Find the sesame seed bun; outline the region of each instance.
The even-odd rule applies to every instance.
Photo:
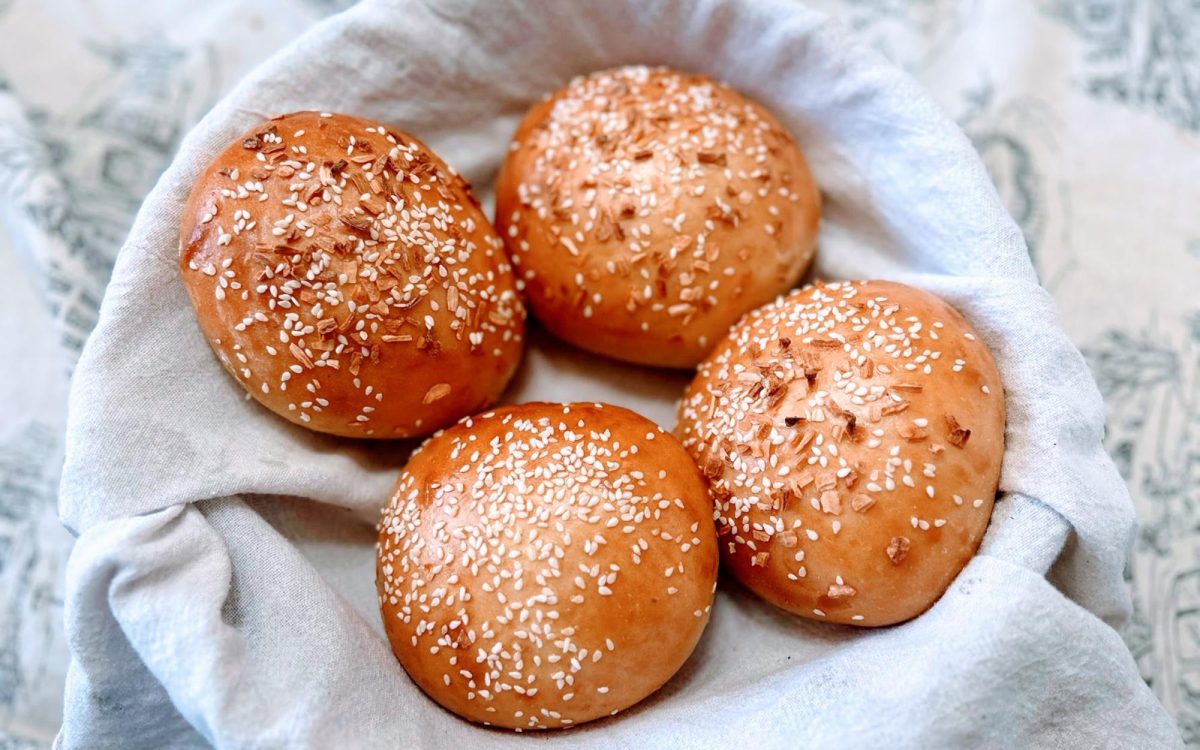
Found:
[[[795,285],[814,256],[821,201],[804,156],[780,123],[760,105],[702,76],[642,67],[626,67],[582,77],[531,109],[519,126],[497,182],[496,226],[508,247],[535,315],[554,334],[582,348],[631,362],[672,367],[692,367],[700,361],[741,315]]]
[[[680,405],[677,433],[708,479],[717,505],[718,536],[724,563],[745,585],[776,606],[812,619],[867,626],[885,625],[910,619],[932,606],[975,552],[988,524],[999,477],[1004,444],[1005,410],[1000,378],[990,353],[960,313],[933,295],[894,282],[871,281],[809,286],[745,316],[701,367]]]
[[[521,354],[525,315],[503,247],[462,178],[414,137],[357,118],[309,112],[278,116],[235,139],[199,176],[185,208],[180,237],[180,270],[204,334],[223,365],[254,398],[281,417],[314,430],[345,436],[385,438],[423,435],[493,402],[513,374]]]
[[[521,730],[565,727],[617,713],[653,693],[676,672],[692,652],[708,620],[716,582],[718,558],[710,497],[696,466],[675,438],[634,412],[608,405],[531,403],[471,417],[429,439],[404,468],[380,525],[377,580],[385,629],[397,658],[420,688],[444,707],[472,721]]]

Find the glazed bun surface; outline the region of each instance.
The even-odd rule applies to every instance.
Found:
[[[180,270],[203,332],[223,365],[254,398],[281,417],[314,430],[346,436],[388,438],[425,434],[493,402],[509,380],[521,356],[525,315],[503,247],[463,180],[418,140],[395,130],[344,115],[299,112],[266,121],[232,142],[199,176],[185,209],[180,235]]]
[[[383,621],[395,655],[418,687],[446,708],[470,720],[519,730],[565,727],[618,712],[651,694],[672,676],[692,652],[708,620],[716,582],[718,558],[711,502],[699,471],[675,438],[631,411],[608,405],[535,403],[501,409],[467,419],[431,437],[405,466],[380,524],[377,577]]]
[[[551,332],[577,346],[623,360],[659,366],[690,367],[699,362],[740,316],[795,285],[814,255],[821,201],[804,156],[780,123],[760,105],[702,76],[642,67],[625,67],[581,77],[530,110],[519,127],[497,182],[496,225],[508,247],[534,313]]]
[[[988,524],[999,479],[1005,428],[1004,393],[991,353],[960,314],[935,296],[897,283],[870,281],[809,286],[745,316],[702,366],[681,403],[677,432],[708,478],[716,502],[719,541],[724,563],[744,584],[771,603],[807,618],[867,626],[885,625],[911,619],[933,604],[974,554]]]

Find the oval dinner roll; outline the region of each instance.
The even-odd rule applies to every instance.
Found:
[[[1004,444],[1004,395],[992,356],[959,313],[935,296],[897,283],[870,281],[809,286],[745,316],[702,366],[681,404],[678,432],[710,482],[717,505],[718,534],[724,562],[743,583],[771,603],[807,618],[869,626],[897,623],[920,614],[937,600],[976,550],[987,527],[997,487]]]
[[[710,497],[697,468],[675,438],[629,410],[608,405],[532,403],[471,417],[429,439],[404,468],[380,525],[377,580],[384,624],[395,654],[416,684],[439,704],[470,720],[519,730],[563,727],[614,714],[653,693],[681,667],[695,646],[707,622],[715,590],[718,558]]]
[[[204,334],[226,369],[263,405],[291,421],[318,431],[348,436],[386,438],[425,434],[489,404],[500,394],[520,361],[525,315],[503,247],[462,178],[414,137],[350,116],[303,112],[278,117],[247,132],[221,152],[198,178],[182,217],[180,262],[182,275]]]
[[[633,363],[690,368],[700,361],[741,315],[795,285],[814,256],[821,201],[803,154],[777,120],[761,106],[702,76],[642,67],[627,67],[584,76],[530,110],[520,125],[497,183],[497,228],[504,237],[534,313],[552,333],[583,348]]]

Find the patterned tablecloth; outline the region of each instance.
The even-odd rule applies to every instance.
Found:
[[[832,13],[923,82],[972,139],[1024,233],[1043,282],[1057,299],[1067,328],[1088,359],[1109,408],[1107,443],[1133,494],[1141,523],[1129,569],[1136,615],[1123,633],[1152,689],[1178,719],[1186,741],[1200,747],[1200,279],[1200,4],[1184,0],[820,0],[812,4]],[[55,518],[68,375],[96,315],[113,260],[138,207],[188,128],[252,66],[347,0],[158,0],[0,0],[0,340],[6,344],[0,363],[0,652],[0,748],[46,746],[57,732],[67,655],[62,638],[62,578],[71,539]]]

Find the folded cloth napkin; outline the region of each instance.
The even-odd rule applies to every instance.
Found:
[[[199,124],[147,200],[120,255],[100,315],[73,382],[60,514],[79,538],[68,567],[66,625],[72,656],[60,747],[382,747],[515,745],[537,740],[586,746],[1031,746],[1154,747],[1180,744],[1174,725],[1142,681],[1115,630],[1130,609],[1122,575],[1133,527],[1132,503],[1101,446],[1103,407],[1082,359],[1060,327],[1051,299],[1038,285],[1022,240],[966,138],[907,77],[820,16],[791,3],[751,0],[435,1],[368,1],[321,24],[261,67]],[[311,434],[265,412],[226,376],[200,334],[177,271],[178,227],[189,186],[208,160],[229,140],[267,115],[302,109],[338,110],[374,119],[419,135],[486,193],[518,117],[529,104],[578,73],[637,61],[707,72],[765,104],[788,126],[808,155],[826,200],[817,272],[826,278],[883,277],[906,281],[944,296],[971,320],[994,351],[1006,385],[1008,431],[1000,501],[982,549],[932,611],[905,625],[868,632],[807,622],[780,613],[724,580],[707,634],[683,671],[655,696],[619,717],[535,739],[475,727],[440,710],[410,682],[386,646],[374,597],[372,523],[410,444],[353,442]],[[509,400],[605,400],[631,407],[668,426],[686,376],[619,365],[566,349],[536,333]]]

